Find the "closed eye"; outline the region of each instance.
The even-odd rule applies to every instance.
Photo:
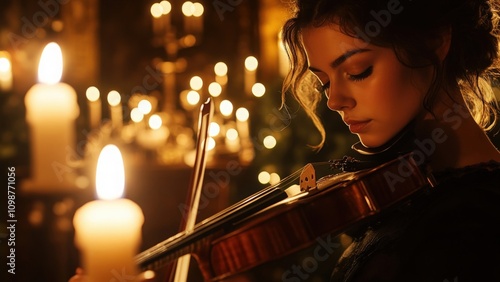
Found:
[[[324,93],[326,95],[327,99],[329,98],[328,91],[328,90],[330,86],[330,82],[329,81],[323,84],[322,85],[320,89],[320,91]]]
[[[353,81],[361,81],[371,75],[373,71],[373,66],[371,66],[362,72],[358,74],[348,74],[349,79]]]

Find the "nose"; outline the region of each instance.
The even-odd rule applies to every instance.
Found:
[[[327,99],[327,104],[328,108],[334,111],[343,111],[350,108],[354,107],[356,104],[355,100],[344,90],[339,89],[338,87],[334,87],[330,86],[327,91],[326,94],[328,101]]]

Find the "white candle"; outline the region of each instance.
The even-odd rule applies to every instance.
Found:
[[[226,87],[228,80],[228,75],[227,77],[228,69],[227,65],[223,62],[219,62],[215,64],[214,68],[215,78],[215,82],[217,82],[221,87],[221,93],[225,92]]]
[[[24,188],[28,192],[48,192],[63,191],[75,186],[66,180],[68,153],[74,150],[76,144],[75,120],[78,116],[80,111],[77,102],[77,95],[74,89],[68,84],[59,82],[62,75],[62,51],[56,43],[49,43],[45,48],[41,57],[38,72],[39,83],[30,88],[25,97],[26,118],[30,128],[31,168],[31,178],[25,184]]]
[[[193,34],[194,32],[194,25],[193,27],[194,21],[193,13],[194,11],[194,6],[193,2],[189,1],[185,1],[187,2],[184,2],[181,9],[182,9],[184,24],[184,30],[185,34]]]
[[[88,101],[89,115],[89,119],[90,127],[91,129],[95,129],[99,127],[101,122],[102,107],[100,98],[100,94],[99,89],[94,86],[90,86],[86,91],[86,96]]]
[[[159,3],[161,5],[162,9],[162,17],[164,21],[165,31],[165,33],[169,33],[171,29],[171,18],[170,13],[172,9],[171,3],[168,1],[164,0]]]
[[[255,57],[251,56],[250,56],[246,58],[244,63],[245,67],[244,83],[245,91],[246,95],[251,95],[253,86],[256,82],[256,70],[258,66],[258,61]]]
[[[108,93],[107,100],[110,107],[110,112],[112,125],[115,130],[121,130],[121,129],[123,125],[123,117],[121,101],[121,96],[118,91],[113,90]]]
[[[249,139],[250,134],[249,129],[249,122],[248,124],[249,116],[249,112],[246,108],[242,107],[241,107],[236,110],[235,116],[236,114],[236,127],[240,137],[243,139]]]
[[[128,281],[134,281],[139,272],[134,258],[138,251],[141,240],[141,230],[144,219],[143,214],[139,206],[130,200],[122,198],[124,187],[124,170],[122,157],[118,148],[114,145],[107,145],[101,152],[97,163],[96,182],[96,188],[99,199],[88,203],[84,205],[76,211],[73,221],[75,229],[75,244],[80,251],[81,262],[88,281],[110,281],[124,279]]]
[[[203,32],[203,21],[204,7],[201,3],[197,2],[196,2],[194,3],[193,4],[193,9],[192,7],[193,12],[192,17],[193,15],[193,27],[195,35],[201,35]]]
[[[10,56],[8,52],[4,51],[0,51],[0,92],[9,92],[12,88],[12,66]]]
[[[160,38],[163,36],[164,30],[163,22],[161,18],[163,9],[161,5],[158,3],[153,3],[150,9],[150,12],[153,18],[152,22],[153,30],[153,34],[158,37]]]

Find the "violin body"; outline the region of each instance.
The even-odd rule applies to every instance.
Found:
[[[255,210],[239,216],[230,216],[234,209],[229,208],[227,212],[223,212],[215,218],[211,218],[199,223],[191,233],[180,233],[138,255],[137,262],[144,269],[154,269],[184,254],[190,253],[196,258],[205,281],[218,281],[249,270],[265,263],[282,258],[312,245],[320,237],[328,235],[337,235],[349,228],[404,202],[412,195],[428,187],[429,180],[427,175],[414,160],[412,154],[408,154],[370,169],[353,172],[343,172],[323,177],[316,182],[316,187],[308,191],[304,191],[294,196],[280,200],[256,211]],[[221,214],[227,219],[221,220]]]

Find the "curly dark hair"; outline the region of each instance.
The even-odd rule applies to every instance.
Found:
[[[307,57],[301,38],[301,29],[307,26],[320,26],[324,24],[337,24],[342,32],[374,45],[393,48],[401,63],[409,67],[433,66],[434,77],[424,101],[424,108],[431,112],[438,90],[458,83],[461,87],[464,98],[477,123],[486,130],[492,128],[496,120],[498,107],[490,87],[484,87],[499,76],[499,43],[500,39],[499,10],[500,5],[497,0],[316,0],[295,0],[292,6],[293,17],[285,22],[282,32],[282,39],[290,60],[291,68],[283,83],[282,94],[282,104],[289,90],[311,118],[322,135],[322,142],[315,148],[320,148],[324,144],[326,133],[316,112],[316,108],[322,96],[315,88],[311,88]],[[451,30],[451,45],[446,59],[442,63],[429,42],[441,38],[444,30]],[[308,86],[308,90],[300,89]]]

